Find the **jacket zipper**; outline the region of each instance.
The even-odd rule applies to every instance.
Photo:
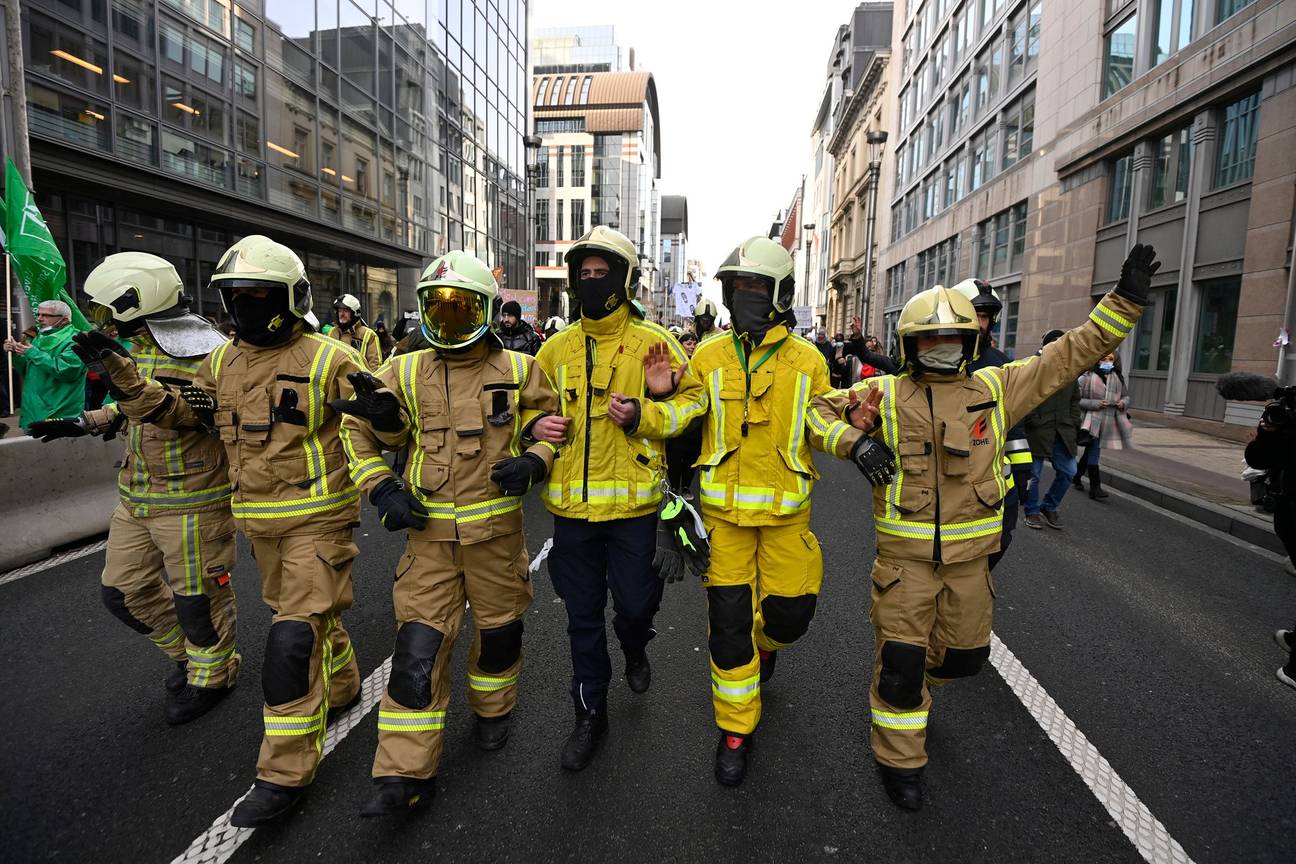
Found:
[[[592,383],[592,375],[594,363],[592,350],[596,350],[596,341],[590,337],[586,337],[585,355],[586,375],[585,437],[582,494],[582,502],[588,504],[588,491],[592,428],[591,422],[593,388]]]
[[[942,562],[940,528],[941,523],[940,504],[940,497],[939,452],[934,452],[934,480],[933,484],[935,501],[933,562]],[[931,387],[927,386],[926,391],[932,425],[932,433],[934,439],[936,431],[936,422],[934,412],[933,397]],[[939,447],[934,447],[934,451],[939,451]]]

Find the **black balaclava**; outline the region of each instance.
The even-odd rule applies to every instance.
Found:
[[[271,290],[269,297],[262,299],[245,294],[233,296],[230,301],[231,313],[238,339],[258,347],[270,347],[284,343],[291,337],[297,319],[288,308],[286,290]]]
[[[768,331],[780,321],[781,317],[774,307],[771,293],[758,294],[754,292],[733,290],[728,304],[731,314],[731,322],[735,330],[741,335],[747,336],[753,346],[760,344]]]
[[[712,315],[705,314],[695,316],[695,329],[700,339],[707,333],[714,329],[714,319]]]
[[[625,300],[625,284],[627,275],[624,263],[614,259],[609,262],[609,271],[606,276],[594,279],[578,279],[577,296],[582,316],[592,320],[600,320],[616,310]]]

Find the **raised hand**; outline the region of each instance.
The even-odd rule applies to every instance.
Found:
[[[1115,290],[1119,295],[1146,307],[1149,301],[1150,282],[1162,263],[1156,260],[1155,248],[1150,245],[1136,244],[1130,252],[1122,266],[1120,277]]]
[[[643,360],[645,380],[649,393],[655,397],[663,397],[674,391],[677,382],[687,368],[687,360],[676,373],[671,369],[671,355],[669,347],[664,341],[650,347]]]
[[[399,432],[403,425],[400,402],[396,396],[388,390],[380,380],[365,371],[347,374],[354,390],[354,398],[350,400],[331,400],[330,405],[337,413],[355,416],[368,421],[376,430],[390,433]]]
[[[115,340],[100,330],[92,330],[78,333],[72,337],[73,345],[72,350],[87,366],[96,361],[102,361],[110,354],[116,354],[124,358],[129,358],[129,353]]]
[[[858,390],[850,389],[848,396],[848,406],[846,412],[846,418],[854,428],[870,433],[875,426],[879,415],[882,393],[880,388],[870,388],[864,401],[860,401]]]

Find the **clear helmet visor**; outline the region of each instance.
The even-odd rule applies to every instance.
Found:
[[[425,335],[435,346],[447,348],[459,347],[469,344],[488,329],[490,320],[489,311],[485,297],[476,291],[461,287],[438,285],[424,288],[420,291],[422,310],[421,320]]]

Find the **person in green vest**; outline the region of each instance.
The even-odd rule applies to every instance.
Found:
[[[76,331],[70,324],[71,309],[64,301],[50,300],[39,304],[36,315],[39,332],[30,344],[9,338],[4,343],[4,350],[13,353],[14,369],[23,376],[22,399],[19,422],[24,429],[39,420],[78,417],[85,407],[86,367],[72,350],[72,337]]]

